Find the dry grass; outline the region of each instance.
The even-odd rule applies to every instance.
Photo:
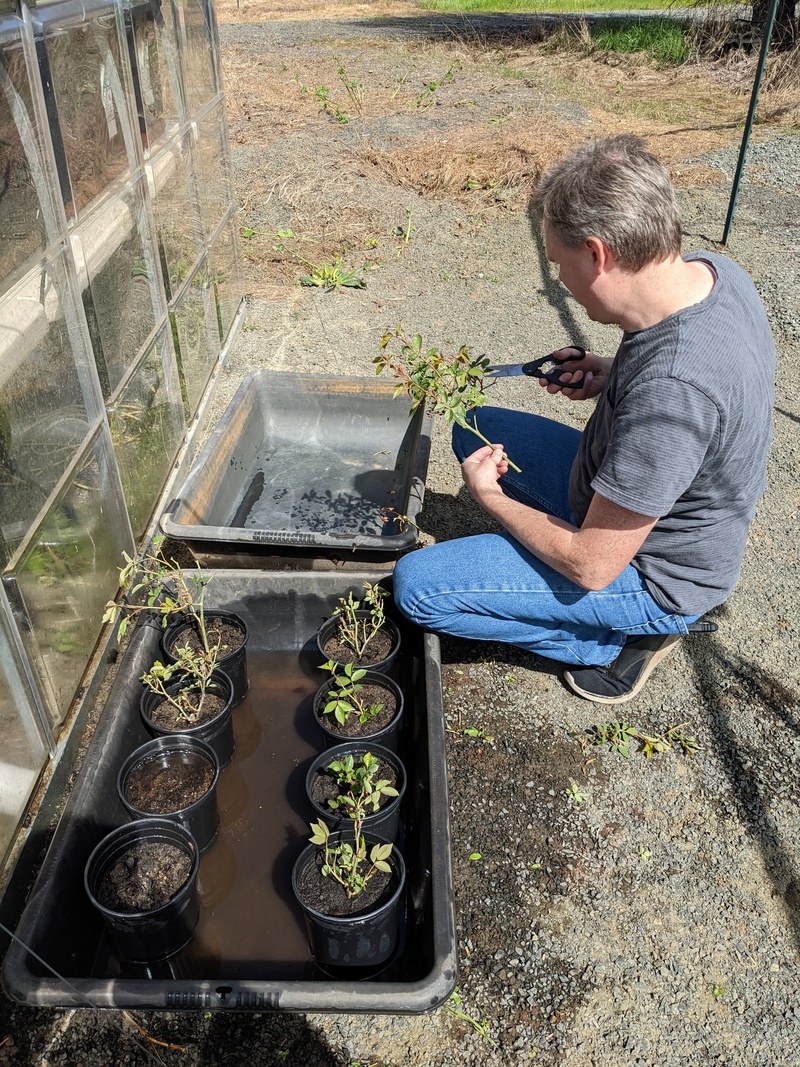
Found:
[[[476,36],[444,44],[416,40],[387,47],[385,40],[326,42],[326,47],[260,54],[239,46],[223,50],[228,118],[232,142],[254,149],[252,170],[242,188],[243,219],[261,234],[245,240],[250,291],[256,291],[266,273],[279,285],[294,283],[302,268],[296,258],[273,247],[279,241],[270,228],[291,227],[302,239],[288,246],[315,264],[342,258],[348,267],[396,255],[396,227],[404,221],[396,189],[407,189],[427,198],[456,200],[476,225],[494,213],[523,210],[530,187],[554,160],[588,138],[624,132],[640,134],[669,168],[676,185],[685,187],[722,182],[721,172],[691,160],[709,151],[739,143],[757,57],[738,51],[664,70],[643,56],[600,53],[580,26],[554,49],[551,41],[537,42],[530,33],[501,45]],[[785,126],[800,121],[800,51],[770,58],[759,104],[758,121]],[[253,19],[341,16],[413,9],[409,2],[304,6],[279,0],[245,5]],[[353,115],[345,150],[338,139],[342,129],[331,115],[322,112],[314,89],[326,84],[332,99]],[[355,113],[336,74],[339,63],[364,88],[362,113]],[[281,143],[297,135],[312,145],[298,166],[295,153],[282,165]],[[451,66],[454,76],[421,103],[420,92],[431,78],[440,79]],[[231,0],[221,0],[220,17],[240,15]],[[383,119],[393,119],[391,140],[385,136]]]
[[[343,0],[266,0],[216,0],[215,9],[219,23],[284,21],[293,20],[322,20],[346,18],[376,18],[385,16],[398,15],[406,17],[430,14],[416,7],[416,0]]]

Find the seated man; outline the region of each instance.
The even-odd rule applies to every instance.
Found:
[[[653,668],[702,614],[725,601],[738,580],[749,524],[764,488],[774,392],[775,351],[766,315],[750,278],[739,266],[715,252],[680,255],[682,229],[668,173],[636,137],[620,136],[585,145],[548,171],[534,194],[534,205],[542,217],[548,258],[559,266],[559,278],[595,322],[620,325],[624,335],[613,360],[587,353],[565,363],[560,383],[540,382],[551,393],[598,401],[583,432],[535,415],[484,407],[478,416],[482,434],[497,446],[474,449],[474,435],[456,427],[453,440],[465,484],[474,498],[506,530],[437,544],[400,558],[395,571],[394,596],[401,611],[425,629],[467,638],[507,642],[569,665],[564,681],[578,695],[603,703],[621,703],[638,693]],[[521,467],[521,475],[509,470],[504,451]]]

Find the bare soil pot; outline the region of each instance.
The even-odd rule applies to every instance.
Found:
[[[366,744],[362,742],[347,742],[326,750],[313,761],[306,776],[306,793],[316,815],[335,831],[352,832],[353,820],[343,815],[342,810],[332,809],[326,801],[338,795],[339,791],[334,775],[326,770],[332,760],[340,760],[351,754],[357,762],[368,751],[379,760],[380,769],[378,777],[387,779],[398,792],[396,797],[383,797],[378,811],[365,816],[363,830],[389,841],[396,841],[399,825],[401,804],[406,790],[406,773],[402,762],[396,753],[380,745]]]
[[[390,619],[385,619],[383,627],[368,643],[363,655],[357,658],[351,648],[342,642],[339,636],[340,617],[334,614],[320,626],[316,637],[318,649],[325,660],[331,660],[342,667],[352,662],[357,666],[384,673],[389,673],[393,667],[401,645],[401,636],[397,625]],[[358,610],[355,615],[363,619],[370,614],[365,610]]]
[[[200,852],[197,844],[185,828],[166,819],[150,818],[133,822],[112,831],[94,849],[86,865],[84,876],[85,887],[91,901],[101,914],[116,952],[122,958],[136,962],[148,963],[167,958],[182,949],[191,938],[199,917],[197,882]]]
[[[221,767],[225,766],[231,758],[235,747],[232,718],[232,684],[223,671],[214,671],[206,698],[208,715],[202,721],[195,723],[177,717],[177,713],[160,695],[145,689],[140,702],[140,712],[147,728],[155,737],[178,733],[184,736],[197,737],[207,743],[216,753]],[[167,686],[167,692],[173,694],[192,684],[192,679],[187,676]]]
[[[230,678],[233,689],[233,707],[243,700],[249,687],[246,656],[246,648],[249,637],[248,627],[244,620],[234,613],[225,611],[205,612],[206,629],[210,638],[215,639],[218,634],[229,650],[220,657],[217,667]],[[162,650],[167,662],[175,662],[174,649],[188,643],[201,647],[196,619],[184,616],[166,629],[162,639]]]
[[[388,861],[393,869],[391,874],[378,873],[359,896],[349,899],[334,878],[322,876],[321,870],[324,859],[324,850],[315,845],[309,845],[298,857],[292,872],[292,889],[305,917],[310,949],[318,964],[324,968],[356,967],[361,968],[379,968],[391,958],[397,944],[404,907],[406,872],[402,855],[394,847]],[[365,837],[368,849],[383,840],[368,833]],[[332,844],[341,835],[332,835]]]
[[[330,679],[323,683],[316,692],[313,702],[313,711],[322,732],[325,746],[329,748],[353,739],[372,745],[381,745],[393,752],[397,752],[403,718],[403,693],[397,683],[384,674],[369,670],[359,682],[363,687],[359,694],[367,703],[384,703],[383,710],[365,723],[361,723],[357,713],[351,713],[344,724],[338,722],[333,713],[324,713],[324,709],[330,698],[329,693],[336,688]]]
[[[219,825],[216,790],[220,769],[219,759],[213,749],[199,738],[175,734],[155,738],[136,749],[125,761],[119,772],[117,786],[120,799],[134,819],[159,816],[181,825],[193,836],[201,852],[211,844]]]

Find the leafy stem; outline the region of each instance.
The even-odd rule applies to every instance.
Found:
[[[387,370],[400,382],[395,391],[395,397],[405,390],[412,402],[412,414],[419,406],[427,404],[433,414],[441,414],[448,424],[455,424],[471,432],[491,448],[493,444],[478,430],[476,414],[469,421],[467,415],[485,404],[486,398],[483,386],[483,377],[490,362],[486,355],[473,360],[464,345],[452,356],[445,356],[437,347],[425,348],[420,333],[410,338],[399,324],[394,330],[383,336],[380,346],[380,354],[373,359],[377,375]],[[395,340],[399,341],[400,353],[389,354],[388,348]],[[510,467],[519,473],[521,469],[504,455]]]

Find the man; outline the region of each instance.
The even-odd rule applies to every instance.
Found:
[[[565,364],[559,384],[540,382],[551,394],[598,401],[583,433],[533,414],[480,408],[480,430],[496,446],[474,449],[472,433],[456,428],[453,441],[468,491],[505,531],[444,542],[401,558],[395,569],[394,594],[400,610],[425,629],[469,638],[507,642],[566,663],[565,682],[577,694],[600,703],[619,703],[634,697],[657,664],[704,613],[726,600],[737,582],[749,525],[764,487],[774,392],[775,352],[766,315],[751,280],[740,267],[714,252],[680,256],[681,224],[669,175],[637,137],[621,136],[587,144],[555,165],[542,179],[532,202],[542,218],[548,258],[559,267],[559,278],[593,320],[622,327],[623,339],[613,360],[578,352]],[[504,451],[521,467],[521,475],[509,470]]]

